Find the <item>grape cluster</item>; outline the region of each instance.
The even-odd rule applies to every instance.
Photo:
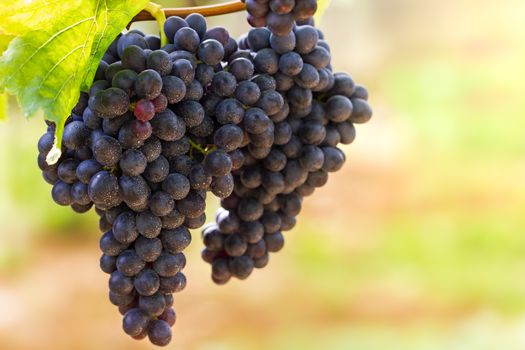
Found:
[[[295,24],[313,24],[312,18],[317,9],[317,0],[241,0],[246,4],[247,14],[247,19],[251,26],[256,27],[263,27],[267,26],[271,32],[277,35],[285,35],[291,32]]]
[[[234,185],[232,170],[242,167],[243,159],[239,149],[246,141],[242,127],[245,106],[234,95],[247,92],[237,87],[253,77],[254,68],[239,72],[234,68],[245,63],[242,58],[231,61],[231,73],[220,64],[237,51],[237,44],[223,27],[207,29],[206,21],[199,14],[186,18],[172,17],[166,21],[165,31],[171,39],[169,44],[161,48],[159,38],[132,30],[113,41],[100,64],[88,95],[83,93],[64,128],[61,159],[54,165],[46,164],[45,157],[53,145],[55,125],[51,124],[38,143],[39,153],[38,162],[46,181],[53,185],[52,198],[60,205],[70,205],[76,212],[87,212],[93,205],[100,216],[101,248],[100,268],[109,275],[109,299],[123,315],[123,328],[126,333],[138,340],[147,336],[156,345],[168,345],[175,320],[172,294],[185,288],[186,280],[182,270],[187,263],[183,251],[191,242],[190,229],[200,228],[205,222],[205,201],[208,190],[222,199],[231,195]],[[257,105],[259,98],[251,102]]]
[[[244,168],[234,171],[234,193],[220,202],[222,206],[216,216],[216,223],[208,226],[203,230],[203,239],[206,247],[203,253],[203,259],[212,264],[212,279],[218,284],[226,283],[231,277],[246,279],[254,269],[265,267],[269,260],[269,253],[281,250],[284,244],[283,232],[293,228],[302,205],[303,198],[312,194],[316,188],[325,185],[329,173],[341,169],[345,161],[345,155],[338,145],[352,143],[355,137],[354,124],[368,122],[372,113],[367,101],[368,97],[366,89],[357,85],[346,73],[332,73],[330,50],[320,31],[309,25],[295,27],[287,36],[277,36],[266,28],[254,28],[240,42],[241,53],[254,63],[256,78],[262,89],[269,88],[278,97],[270,98],[275,109],[268,113],[271,123],[260,129],[258,135],[248,128],[245,114],[245,127],[250,139],[249,145],[241,149],[245,157]]]
[[[332,72],[330,49],[321,32],[312,26],[296,23],[310,23],[317,1],[246,0],[249,13],[258,26],[237,41],[222,27],[208,28],[204,16],[193,14],[184,19],[177,17],[167,18],[163,29],[170,42],[162,47],[159,37],[132,30],[116,38],[104,55],[88,93],[82,93],[64,128],[61,158],[51,166],[45,160],[53,145],[56,126],[51,122],[38,144],[38,162],[45,180],[52,185],[52,198],[57,203],[82,214],[94,207],[100,218],[100,268],[109,275],[109,298],[123,316],[123,330],[134,339],[149,338],[154,345],[164,346],[170,342],[176,317],[173,307],[173,295],[186,287],[184,250],[192,241],[190,230],[203,227],[206,221],[205,208],[208,191],[222,200],[214,222],[204,226],[202,259],[211,264],[213,282],[223,285],[232,278],[245,279],[256,269],[268,265],[270,253],[280,251],[285,243],[283,233],[294,227],[304,199],[327,182],[328,174],[340,170],[346,158],[338,144],[351,144],[355,137],[354,125],[368,121],[372,113],[365,88],[355,84],[348,74]]]

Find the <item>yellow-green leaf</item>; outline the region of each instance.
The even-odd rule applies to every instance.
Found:
[[[30,116],[42,109],[46,118],[57,123],[57,145],[60,146],[61,132],[64,123],[79,98],[81,88],[86,89],[91,83],[100,59],[111,42],[125,27],[129,22],[146,4],[147,0],[20,0],[13,1],[1,0],[3,12],[0,18],[0,31],[14,36],[0,60],[0,91],[15,95],[25,115]]]
[[[2,54],[7,48],[9,44],[14,37],[15,36],[11,35],[0,32],[0,54]]]
[[[84,1],[80,0],[13,0],[0,0],[2,11],[0,25],[0,29],[2,32],[14,35],[19,35],[35,29],[44,28],[50,23],[56,21],[61,15],[69,13],[80,7]]]
[[[0,121],[3,121],[7,119],[8,97],[6,94],[0,94]],[[10,42],[13,38],[13,36],[4,33],[0,33],[0,54],[4,52],[7,48]]]
[[[8,100],[8,96],[5,94],[0,94],[0,121],[6,120],[7,118],[7,112]]]
[[[318,0],[318,7],[316,13],[314,17],[316,23],[319,24],[324,13],[329,6],[331,1],[332,0]]]

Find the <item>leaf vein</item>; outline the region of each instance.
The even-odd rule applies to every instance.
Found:
[[[57,99],[59,95],[62,91],[66,85],[75,75],[72,75],[68,77],[61,86],[60,88],[55,95],[52,100],[53,102],[54,103]]]
[[[16,71],[7,78],[6,83],[7,84],[9,83],[12,78],[24,68],[27,63],[45,47],[60,35],[68,30],[72,29],[72,28],[85,22],[93,19],[93,17],[90,17],[76,22],[62,29],[56,33],[54,34],[45,42],[32,53],[22,64]]]
[[[69,52],[65,55],[49,70],[41,81],[37,90],[39,90],[50,75],[61,63],[76,51],[79,49],[84,48],[84,45],[80,45],[78,46]]]
[[[100,31],[100,35],[99,37],[94,44],[94,49],[91,50],[90,59],[90,60],[94,58],[94,57],[98,51],[98,49],[104,37],[104,33],[105,33],[108,27],[109,19],[109,9],[107,4],[107,0],[104,0],[105,12],[105,17],[104,26],[102,30]],[[84,77],[88,74],[89,74],[90,69],[89,69],[85,71]],[[98,6],[97,4],[97,8],[98,10]]]

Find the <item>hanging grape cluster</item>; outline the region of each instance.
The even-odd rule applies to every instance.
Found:
[[[89,93],[82,93],[64,128],[61,159],[54,165],[46,164],[46,156],[53,146],[55,126],[52,122],[38,144],[38,164],[46,181],[52,185],[52,198],[57,203],[82,214],[93,207],[100,218],[100,268],[109,275],[109,299],[123,316],[123,330],[134,339],[149,338],[154,345],[164,346],[170,342],[176,317],[173,294],[182,291],[186,285],[184,250],[192,241],[190,230],[204,227],[202,259],[211,264],[212,280],[222,285],[232,278],[246,279],[253,271],[269,264],[269,254],[282,250],[284,243],[283,232],[294,228],[304,199],[326,183],[330,173],[341,169],[346,159],[339,145],[352,143],[355,137],[354,125],[367,122],[371,116],[367,90],[354,82],[347,73],[333,73],[329,46],[321,31],[310,25],[317,5],[315,0],[246,0],[249,22],[255,27],[237,41],[222,27],[209,28],[201,14],[167,18],[163,29],[170,42],[162,47],[159,37],[132,30],[115,39],[101,61]],[[206,225],[205,207],[208,192],[221,199],[221,206],[213,222]]]

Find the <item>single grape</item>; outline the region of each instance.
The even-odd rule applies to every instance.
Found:
[[[89,136],[89,130],[82,121],[74,121],[67,124],[64,128],[62,141],[64,146],[70,149],[74,149],[75,150],[80,148],[86,144]],[[38,148],[45,148],[42,150],[47,150],[47,152],[39,152],[42,153],[47,154],[53,145],[54,139],[53,135],[51,134],[47,142],[47,146],[41,146]]]
[[[244,119],[244,126],[247,132],[253,134],[258,134],[262,133],[268,129],[272,123],[268,116],[262,109],[258,108],[250,108],[245,112]]]
[[[161,217],[170,213],[173,209],[175,204],[173,200],[170,195],[165,192],[161,191],[156,191],[150,198],[150,202],[149,204],[151,212],[155,215]]]
[[[183,80],[177,77],[173,76],[167,76],[162,78],[162,82],[163,84],[162,89],[162,93],[167,99],[170,104],[175,104],[181,101],[184,97],[186,93],[186,86]]]
[[[175,33],[173,41],[177,49],[187,50],[187,51],[195,53],[199,47],[200,39],[198,34],[193,28],[188,27],[181,28]]]
[[[59,179],[65,182],[65,183],[72,184],[76,181],[76,169],[79,163],[76,159],[67,159],[58,165],[57,171],[57,175]]]
[[[163,249],[162,244],[159,238],[147,238],[144,236],[139,236],[135,243],[135,250],[140,259],[146,262],[153,262],[157,260],[161,254]]]
[[[132,70],[138,73],[146,69],[146,53],[141,47],[134,45],[130,45],[124,49],[121,56],[122,64],[123,68]]]
[[[180,200],[186,197],[190,190],[190,182],[187,177],[181,174],[175,173],[170,173],[162,183],[162,187],[164,191],[168,193],[175,200]]]
[[[129,149],[124,152],[121,157],[119,164],[120,168],[124,174],[131,176],[136,176],[140,175],[145,171],[147,164],[147,159],[145,155],[141,151],[133,149]],[[78,167],[77,169],[77,175],[78,173]]]
[[[129,96],[126,92],[118,88],[112,87],[107,89],[96,92],[90,99],[90,108],[101,117],[110,119],[124,114],[128,111],[130,104]]]
[[[148,326],[150,322],[150,317],[141,310],[137,308],[136,309],[132,309],[128,311],[125,315],[123,319],[123,328],[126,334],[133,336],[137,336],[143,332],[148,329]]]
[[[275,74],[279,69],[279,58],[276,52],[269,48],[265,48],[257,52],[254,58],[254,65],[257,72],[265,74]]]
[[[158,292],[150,296],[139,296],[139,308],[145,313],[151,317],[156,317],[162,314],[164,310],[165,306],[165,300],[164,295]],[[117,263],[118,265],[118,260]]]
[[[210,175],[215,176],[224,176],[230,172],[232,168],[232,163],[230,158],[225,151],[221,150],[216,150],[209,153],[206,157],[204,161],[204,165],[206,170]]]
[[[116,263],[117,269],[124,275],[130,277],[136,276],[145,266],[145,262],[140,259],[140,258],[133,249],[128,249],[119,254]]]
[[[183,253],[172,254],[168,253],[163,253],[153,264],[153,268],[159,276],[164,277],[173,277],[184,268],[186,264],[186,259]]]
[[[95,160],[99,163],[104,166],[111,167],[119,162],[122,154],[122,148],[119,141],[109,136],[102,136],[97,138],[93,145],[92,149]]]
[[[173,141],[178,140],[184,136],[186,129],[183,119],[178,116],[169,109],[162,112],[157,114],[150,122],[153,128],[153,134],[161,140],[169,141]]]
[[[235,91],[237,84],[237,82],[234,75],[228,72],[222,71],[215,74],[212,81],[211,85],[214,92],[218,95],[222,97],[228,97],[232,95]]]
[[[133,281],[131,278],[124,275],[118,271],[114,271],[110,276],[109,283],[108,281],[110,291],[119,294],[128,294],[132,293],[133,289]]]
[[[256,104],[259,99],[261,95],[260,89],[256,83],[249,81],[241,81],[237,86],[235,93],[235,97],[238,101],[244,105],[248,106],[252,106]]]
[[[150,269],[144,269],[134,278],[133,285],[137,291],[141,296],[150,296],[156,293],[160,286],[160,279],[158,274],[154,270]]]
[[[191,242],[191,235],[188,229],[183,226],[173,229],[163,230],[160,237],[163,245],[168,252],[172,254],[176,254],[182,252]]]
[[[145,122],[151,120],[154,116],[156,111],[155,110],[155,105],[149,100],[144,99],[140,99],[140,100],[136,102],[134,109],[134,114],[136,118],[140,121]]]
[[[268,27],[273,34],[280,35],[285,35],[291,32],[293,28],[294,22],[295,24],[294,17],[290,14],[284,14],[280,15],[273,12],[269,12],[266,19]]]
[[[148,164],[143,174],[144,178],[151,183],[161,183],[169,174],[169,161],[162,155],[152,162],[148,163]]]
[[[210,66],[214,66],[220,63],[224,57],[224,48],[221,43],[216,40],[212,39],[207,39],[199,44],[197,54],[198,58],[206,64]]]
[[[254,266],[254,261],[249,257],[243,254],[243,256],[232,258],[229,265],[232,275],[240,279],[246,279],[250,275],[253,270]]]
[[[168,104],[168,100],[166,96],[163,94],[161,94],[151,101],[153,103],[155,112],[158,113],[163,111],[167,108]],[[163,79],[163,84],[164,84],[164,80]],[[163,86],[164,89],[164,85]]]
[[[60,181],[57,181],[53,187],[51,192],[53,200],[58,204],[63,206],[67,206],[72,204],[73,203],[73,199],[71,195],[71,186],[68,184],[64,182]]]
[[[253,63],[249,60],[244,58],[238,58],[234,60],[229,64],[229,70],[235,77],[238,82],[251,79],[253,76],[255,68]]]
[[[179,103],[174,106],[174,112],[180,117],[184,120],[184,122],[188,128],[195,127],[201,124],[204,118],[205,114],[204,109],[201,104],[195,101],[184,101]]]
[[[158,318],[159,319],[164,321],[170,325],[171,326],[173,326],[175,324],[176,320],[176,315],[175,310],[167,305],[164,311]]]
[[[116,240],[120,242],[125,244],[129,244],[135,241],[139,234],[136,227],[135,220],[136,217],[134,213],[130,212],[123,212],[118,216],[113,224],[113,234]]]
[[[206,21],[205,17],[200,14],[196,13],[192,13],[187,17],[185,19],[186,23],[193,29],[197,32],[200,38],[203,38],[206,33],[207,27]]]
[[[172,336],[172,332],[169,323],[163,320],[159,319],[160,320],[154,320],[151,324],[148,331],[148,337],[151,342],[155,345],[160,346],[165,346],[169,344],[171,340]]]
[[[139,206],[147,204],[148,199],[150,195],[151,191],[147,183],[141,176],[136,176],[134,177],[130,176],[124,175],[119,178],[118,184],[119,182],[120,192],[123,201],[130,206]]]
[[[157,71],[161,76],[165,76],[171,73],[173,64],[168,53],[164,51],[160,50],[156,50],[151,53],[147,58],[146,64],[147,68]]]
[[[135,91],[137,95],[141,98],[149,99],[150,100],[156,98],[161,92],[163,84],[163,80],[159,73],[154,70],[150,69],[146,69],[141,72],[137,77],[135,83]]]
[[[284,54],[293,51],[296,47],[296,34],[293,32],[288,33],[288,34],[281,36],[276,35],[272,33],[270,37],[269,43],[272,49],[278,54]]]
[[[263,27],[264,28],[256,28],[252,29],[248,32],[247,41],[249,48],[255,52],[261,50],[270,46],[270,37],[271,33],[268,29]]]
[[[133,133],[138,140],[143,141],[149,138],[152,134],[153,130],[151,125],[150,122],[146,121],[147,122],[142,122],[138,120],[134,120],[131,125],[131,128]]]
[[[235,125],[231,124],[227,124],[217,129],[214,135],[214,143],[217,147],[221,148],[227,152],[233,151],[237,149],[242,145],[244,134],[241,128]]]
[[[88,192],[90,198],[97,206],[107,208],[113,207],[118,205],[121,201],[118,179],[112,174],[103,170],[93,175],[89,183]]]

